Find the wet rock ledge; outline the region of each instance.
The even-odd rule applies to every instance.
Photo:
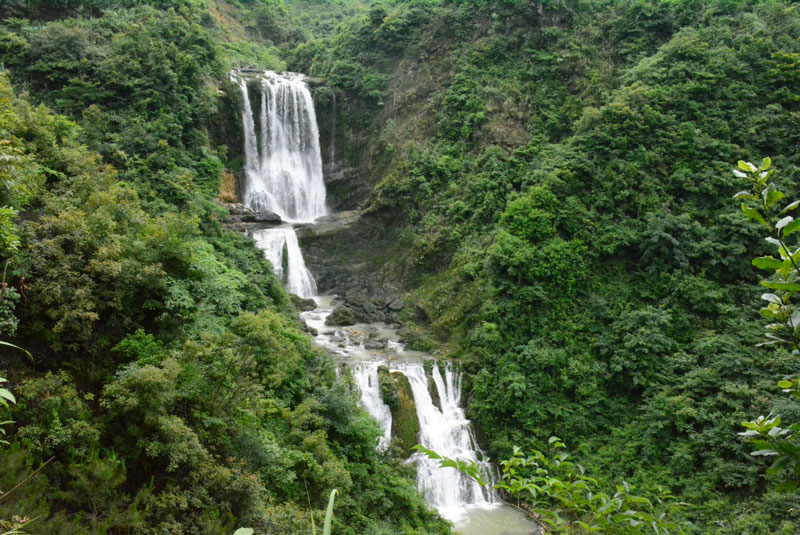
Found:
[[[272,212],[257,212],[240,203],[226,203],[222,205],[228,209],[229,213],[224,224],[231,230],[239,232],[246,232],[279,226],[283,223],[281,217]]]

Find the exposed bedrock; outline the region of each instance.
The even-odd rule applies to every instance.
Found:
[[[386,323],[399,323],[406,305],[399,296],[403,292],[400,277],[387,267],[386,261],[391,251],[379,237],[379,222],[371,215],[356,211],[349,211],[320,218],[313,226],[297,226],[297,232],[307,265],[315,276],[320,294],[337,294],[353,315],[356,322],[367,322],[382,321]]]

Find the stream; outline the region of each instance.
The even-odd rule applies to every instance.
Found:
[[[278,215],[285,224],[248,233],[270,261],[276,274],[288,291],[301,297],[315,299],[316,309],[301,313],[301,318],[317,332],[313,342],[326,350],[350,370],[364,409],[379,423],[382,433],[375,448],[386,449],[392,441],[392,412],[382,398],[379,386],[379,367],[384,366],[392,375],[401,374],[407,379],[419,425],[418,442],[444,456],[476,463],[486,478],[496,477],[496,472],[477,443],[472,426],[461,405],[461,373],[427,354],[406,349],[393,326],[377,323],[338,327],[326,326],[326,320],[337,304],[335,296],[319,295],[314,277],[305,264],[293,224],[310,224],[328,213],[316,119],[311,95],[302,75],[293,73],[234,71],[230,78],[241,89],[245,163],[242,198],[244,204],[255,212],[270,212]],[[429,504],[454,523],[457,532],[467,535],[530,535],[538,530],[521,512],[504,504],[471,479],[452,468],[442,468],[439,463],[415,452],[405,461],[416,466],[417,488]]]
[[[337,304],[335,296],[316,296],[317,309],[301,313],[301,318],[319,333],[312,339],[316,344],[335,355],[339,362],[347,365],[352,371],[354,380],[361,395],[361,404],[379,423],[383,432],[376,447],[385,448],[391,439],[391,410],[381,399],[377,383],[377,368],[382,365],[405,374],[410,380],[420,423],[419,443],[447,457],[476,461],[485,473],[492,473],[495,469],[486,462],[484,454],[476,444],[470,423],[465,417],[460,404],[460,374],[447,367],[443,376],[439,366],[432,367],[435,387],[441,401],[441,410],[432,402],[422,362],[434,359],[426,353],[404,349],[396,330],[383,323],[358,324],[346,327],[333,327],[325,325],[325,320]],[[417,469],[417,486],[428,502],[446,518],[454,523],[457,532],[466,535],[529,535],[536,532],[535,525],[517,510],[489,496],[476,484],[452,468],[441,468],[437,462],[415,453],[407,462],[414,463]],[[365,344],[370,340],[385,340],[385,349],[366,349]]]

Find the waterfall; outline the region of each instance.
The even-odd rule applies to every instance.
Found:
[[[301,75],[294,73],[279,74],[271,71],[244,74],[234,70],[230,79],[239,86],[242,98],[242,117],[244,144],[244,160],[243,203],[253,210],[274,212],[287,222],[311,222],[326,213],[325,196],[318,128],[311,94]],[[315,280],[305,264],[294,228],[287,226],[256,231],[251,234],[257,245],[271,262],[278,278],[285,283],[288,291],[305,298],[315,296],[317,292]],[[258,122],[250,96],[250,88],[254,83],[258,88]]]
[[[380,390],[379,383],[378,369],[382,362],[369,362],[356,365],[353,369],[353,376],[357,387],[361,394],[361,404],[367,411],[379,424],[384,434],[379,438],[378,449],[382,451],[388,447],[391,437],[392,416],[390,408],[383,401]]]
[[[244,142],[244,165],[243,202],[255,211],[272,211],[288,223],[311,222],[326,214],[324,186],[318,129],[311,95],[301,75],[291,73],[279,74],[272,72],[234,72],[230,77],[241,89]],[[353,378],[360,393],[362,406],[380,425],[382,432],[377,448],[385,451],[391,439],[392,413],[381,397],[378,368],[386,364],[383,355],[365,347],[363,333],[334,330],[325,325],[325,319],[333,309],[333,305],[323,306],[328,298],[317,296],[316,282],[305,264],[294,228],[288,225],[251,232],[251,236],[270,261],[277,276],[290,292],[305,298],[314,297],[319,306],[315,311],[304,312],[305,318],[318,332],[314,341],[345,358],[364,357],[369,360],[353,365]],[[477,463],[483,472],[491,477],[491,468],[477,444],[470,423],[459,404],[461,396],[461,376],[448,367],[442,376],[438,366],[433,366],[430,386],[422,363],[417,361],[390,361],[390,369],[404,374],[409,380],[420,428],[418,442],[444,456]],[[415,453],[409,460],[417,466],[417,486],[429,503],[451,520],[457,521],[476,508],[493,506],[495,502],[479,485],[456,470],[440,467],[439,462]],[[335,157],[336,103],[334,94],[331,133],[330,152],[331,164]],[[389,329],[395,339],[386,341],[386,347],[401,353],[405,353],[394,329]],[[438,394],[440,409],[433,402],[430,388]]]
[[[408,379],[409,395],[413,399],[419,431],[414,440],[444,456],[475,463],[484,478],[490,482],[496,481],[497,473],[477,444],[472,426],[461,407],[462,389],[461,374],[450,367],[435,364],[427,374],[423,362],[430,356],[405,349],[396,328],[380,323],[362,324],[346,327],[326,326],[326,319],[338,304],[333,296],[317,296],[317,309],[300,313],[301,318],[317,331],[313,342],[334,354],[339,362],[349,364],[354,384],[360,394],[360,404],[380,425],[381,432],[376,447],[383,452],[391,442],[393,423],[404,425],[408,422],[393,422],[395,416],[382,398],[378,370],[385,365],[391,373],[401,372]],[[469,535],[531,535],[539,532],[524,514],[505,505],[467,476],[421,454],[413,454],[406,462],[415,466],[417,488],[429,504],[454,523],[457,531]],[[370,349],[366,342],[377,337],[384,339],[387,344],[381,349]],[[399,383],[393,380],[393,388],[397,388]]]
[[[272,211],[288,222],[310,222],[326,213],[325,196],[318,128],[311,94],[301,75],[294,73],[280,74],[265,70],[256,76],[249,73],[247,77],[235,72],[230,78],[240,87],[243,104],[244,164],[243,203],[256,211]],[[258,122],[255,116],[249,87],[255,83],[258,88]]]
[[[252,236],[258,248],[263,250],[265,255],[272,265],[276,275],[286,286],[288,291],[304,298],[309,298],[315,296],[317,292],[315,280],[305,264],[295,231],[292,227],[280,227],[253,231]],[[286,262],[286,269],[284,273],[284,258]]]
[[[485,461],[483,453],[477,445],[471,425],[460,406],[461,388],[461,376],[448,367],[443,378],[437,365],[433,367],[432,376],[440,401],[441,411],[433,402],[424,368],[421,363],[408,363],[397,366],[397,370],[405,374],[410,382],[420,426],[419,442],[424,446],[446,457],[477,463],[483,473],[491,477],[492,472],[491,465]],[[487,507],[495,503],[494,499],[473,480],[454,469],[441,467],[438,460],[433,460],[417,452],[411,459],[417,466],[417,484],[428,502],[437,508],[444,516],[456,520],[462,516],[468,507]]]

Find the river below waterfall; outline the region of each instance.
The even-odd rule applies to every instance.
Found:
[[[441,373],[440,366],[434,366],[432,374],[439,400],[435,404],[431,398],[423,363],[434,358],[425,353],[405,349],[395,328],[382,323],[358,324],[346,327],[326,326],[325,321],[337,304],[334,296],[316,296],[317,309],[301,313],[302,319],[317,332],[314,342],[335,356],[341,364],[352,370],[355,383],[360,392],[362,405],[380,424],[383,434],[376,447],[386,448],[391,437],[391,412],[381,399],[377,370],[378,366],[386,366],[389,370],[402,372],[409,378],[420,423],[419,443],[448,457],[473,460],[488,471],[492,470],[474,440],[470,424],[460,406],[460,374],[446,368]],[[417,485],[428,501],[446,518],[454,523],[457,532],[463,535],[529,535],[537,532],[536,526],[519,511],[489,496],[476,484],[452,468],[442,468],[435,462],[416,453],[407,462],[414,463],[418,472]]]

